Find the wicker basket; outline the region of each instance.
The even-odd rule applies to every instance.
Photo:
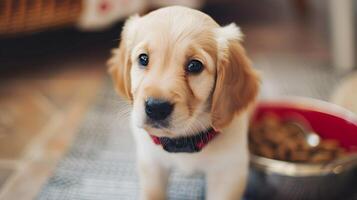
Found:
[[[44,29],[60,27],[68,25],[73,25],[77,22],[79,17],[81,13],[82,5],[82,0],[0,0],[0,35],[20,34],[24,33],[44,30]]]

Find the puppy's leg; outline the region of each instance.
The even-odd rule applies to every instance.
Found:
[[[244,164],[240,163],[236,165],[237,164],[232,164],[228,166],[207,172],[206,177],[207,185],[206,200],[237,200],[241,199],[245,190],[248,172],[248,161],[244,161]]]
[[[143,200],[165,200],[166,198],[166,191],[168,179],[169,171],[168,169],[162,166],[161,167],[159,163],[147,162],[139,162],[138,165],[139,169],[140,189],[140,199]]]

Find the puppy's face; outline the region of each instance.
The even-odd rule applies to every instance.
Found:
[[[235,114],[245,108],[256,96],[258,85],[257,77],[250,67],[244,52],[239,43],[240,33],[237,27],[233,24],[226,27],[221,27],[208,16],[198,11],[181,7],[168,7],[153,12],[143,17],[132,17],[126,23],[123,30],[121,44],[110,61],[110,70],[113,76],[117,90],[131,101],[133,105],[132,120],[136,126],[143,128],[153,135],[171,137],[176,137],[194,134],[212,127],[219,129],[228,124]]]

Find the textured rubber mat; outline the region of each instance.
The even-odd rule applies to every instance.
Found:
[[[138,178],[136,172],[134,142],[129,131],[127,118],[129,110],[128,105],[118,98],[108,80],[98,96],[95,104],[88,112],[82,124],[78,134],[69,151],[59,164],[53,175],[37,197],[41,200],[74,199],[83,200],[114,199],[126,200],[138,198]],[[285,60],[272,62],[266,58],[256,59],[256,66],[262,73],[263,81],[262,96],[273,96],[287,94],[313,97],[321,99],[328,99],[332,89],[340,77],[332,71],[318,63],[293,60],[295,58],[285,58]],[[170,179],[169,199],[180,200],[193,200],[204,199],[204,180],[203,176],[186,177],[175,171]]]

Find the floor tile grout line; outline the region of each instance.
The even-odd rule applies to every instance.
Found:
[[[26,149],[30,149],[30,153],[26,153],[22,156],[21,157],[16,164],[16,169],[15,171],[8,179],[4,184],[2,188],[0,188],[0,199],[2,199],[4,194],[8,191],[13,184],[13,183],[24,171],[29,164],[37,159],[33,154],[34,153],[32,149],[30,148],[34,148],[33,144],[39,144],[39,141],[41,141],[44,139],[38,139],[39,137],[44,138],[44,136],[48,135],[48,133],[53,134],[56,132],[56,128],[58,126],[58,122],[57,118],[60,116],[56,115],[54,116],[53,116],[48,124],[45,128],[43,128],[37,139],[37,142],[36,140],[28,144],[26,148],[25,147],[24,152],[26,152]],[[39,145],[43,146],[43,143]]]
[[[91,82],[96,83],[93,87],[95,92],[93,92],[93,89],[87,90],[81,86],[82,91],[84,91],[86,97],[84,101],[78,101],[79,97],[83,94],[79,92],[75,97],[78,100],[71,107],[71,109],[65,111],[59,110],[56,111],[56,115],[51,118],[38,136],[26,146],[24,150],[22,155],[16,164],[16,168],[15,172],[11,175],[0,190],[0,199],[4,199],[8,195],[12,188],[15,182],[26,172],[26,168],[32,164],[40,162],[43,163],[50,163],[47,167],[51,172],[54,168],[63,155],[59,158],[47,157],[47,159],[44,155],[45,151],[45,147],[48,143],[59,130],[61,126],[65,126],[65,121],[71,116],[76,116],[77,122],[73,127],[78,127],[83,116],[87,109],[95,99],[95,95],[98,94],[101,85],[103,85],[103,76],[96,78],[96,81],[92,80]],[[36,192],[37,194],[39,192],[41,187],[44,183],[44,181],[38,185]],[[75,136],[74,133],[67,143],[70,144]],[[67,151],[70,145],[68,145],[61,153]],[[47,175],[44,180],[46,180],[51,176]]]

